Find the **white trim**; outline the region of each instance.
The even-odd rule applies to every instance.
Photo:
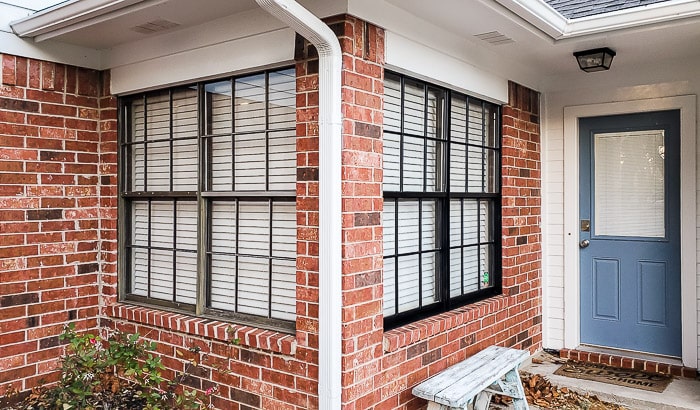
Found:
[[[261,7],[297,31],[315,46],[319,55],[319,257],[319,374],[318,384],[319,408],[332,410],[341,409],[342,373],[342,265],[341,230],[342,226],[341,187],[341,150],[342,134],[341,95],[342,53],[337,37],[329,27],[314,15],[293,0],[255,0]]]
[[[498,104],[505,104],[508,100],[508,81],[504,78],[470,64],[465,61],[391,31],[387,30],[385,34],[386,52],[385,61],[386,67],[394,71],[405,73],[426,81],[437,83]]]
[[[555,40],[608,32],[622,29],[654,24],[670,22],[680,19],[695,17],[700,15],[700,3],[696,0],[674,0],[616,11],[587,17],[572,19],[566,19],[542,0],[495,0],[499,3]]]
[[[564,285],[565,304],[564,309],[564,348],[577,348],[580,343],[580,287],[579,282],[580,272],[578,239],[579,197],[579,150],[578,119],[584,117],[679,109],[681,113],[681,175],[680,182],[681,204],[681,314],[682,336],[682,359],[684,366],[696,368],[698,363],[696,243],[696,103],[695,94],[671,97],[564,107]]]

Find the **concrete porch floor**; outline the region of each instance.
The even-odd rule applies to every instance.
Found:
[[[557,358],[545,352],[541,352],[532,357],[539,359],[542,363],[528,362],[521,368],[521,372],[543,375],[554,385],[561,387],[567,387],[571,390],[581,394],[595,395],[601,400],[621,405],[631,409],[696,410],[700,410],[700,379],[675,378],[663,392],[659,393],[598,382],[555,375],[554,372],[565,360]],[[530,404],[531,409],[539,408]]]

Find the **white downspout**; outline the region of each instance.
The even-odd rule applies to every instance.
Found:
[[[341,409],[341,310],[342,306],[341,279],[341,144],[342,136],[341,89],[342,53],[337,37],[329,27],[309,11],[293,0],[256,0],[260,7],[291,27],[315,46],[319,55],[319,240],[319,382],[318,386],[319,408],[323,410]]]

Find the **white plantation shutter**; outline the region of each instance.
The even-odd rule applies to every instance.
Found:
[[[453,96],[451,100],[450,125],[451,126],[450,139],[450,190],[453,192],[466,192],[467,171],[465,166],[467,153],[466,139],[467,131],[467,102],[465,97],[457,96]]]
[[[151,248],[150,271],[150,283],[151,297],[158,299],[168,300],[172,300],[174,287],[173,278],[173,237],[174,233],[173,216],[173,203],[169,202],[151,201],[150,228],[150,244]]]
[[[383,189],[386,191],[400,191],[400,141],[401,121],[401,93],[400,80],[392,75],[387,73],[385,80],[384,113],[383,163],[384,164],[383,183]]]

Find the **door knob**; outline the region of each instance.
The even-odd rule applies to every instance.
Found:
[[[581,241],[579,245],[581,249],[586,248],[590,245],[590,241],[587,239],[585,239]]]

